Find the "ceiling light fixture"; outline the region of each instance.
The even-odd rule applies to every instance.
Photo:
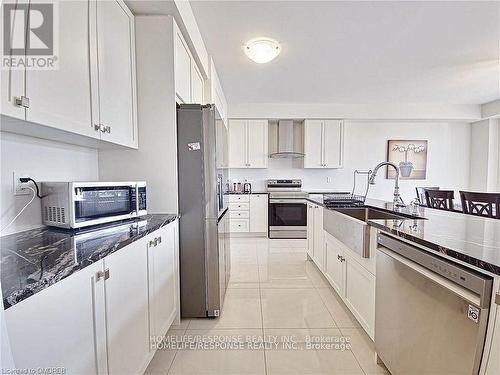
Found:
[[[249,58],[255,62],[260,64],[269,62],[278,56],[281,50],[280,44],[276,41],[272,39],[268,38],[257,38],[249,41],[244,45],[244,49],[245,53]]]

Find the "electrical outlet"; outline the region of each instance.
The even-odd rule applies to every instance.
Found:
[[[14,171],[12,174],[13,180],[12,179],[13,186],[12,190],[14,195],[17,196],[23,195],[27,195],[32,194],[30,190],[24,187],[25,184],[22,184],[19,179],[23,177],[30,177],[28,174],[24,173],[19,173]]]
[[[327,177],[327,183],[331,183],[332,182],[332,178],[331,177]]]

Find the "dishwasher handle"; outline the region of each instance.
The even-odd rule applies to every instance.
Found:
[[[378,238],[379,250],[427,278],[444,287],[465,300],[481,308],[489,308],[491,301],[492,279],[475,271],[454,264],[417,247],[384,234],[379,234]]]

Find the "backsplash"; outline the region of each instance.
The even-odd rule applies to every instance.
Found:
[[[98,180],[98,150],[77,146],[9,133],[1,132],[0,137],[1,180],[0,191],[0,227],[6,225],[30,199],[31,195],[13,196],[13,172],[29,175],[37,181],[67,181]],[[0,235],[4,235],[42,226],[40,201],[37,197],[15,222]]]

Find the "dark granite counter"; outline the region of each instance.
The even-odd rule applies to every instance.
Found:
[[[398,220],[369,220],[368,223],[378,229],[413,242],[428,249],[448,256],[494,274],[500,275],[500,220],[468,215],[462,213],[433,209],[425,207],[418,207],[418,212],[412,212],[411,208],[394,208],[393,203],[374,199],[367,199],[364,205],[385,211],[415,217]],[[322,199],[308,198],[309,201],[325,206]]]
[[[0,237],[1,273],[2,295],[5,309],[19,302],[97,261],[158,229],[175,220],[178,215],[170,214],[152,214],[141,218],[85,230],[75,231],[44,227]]]

